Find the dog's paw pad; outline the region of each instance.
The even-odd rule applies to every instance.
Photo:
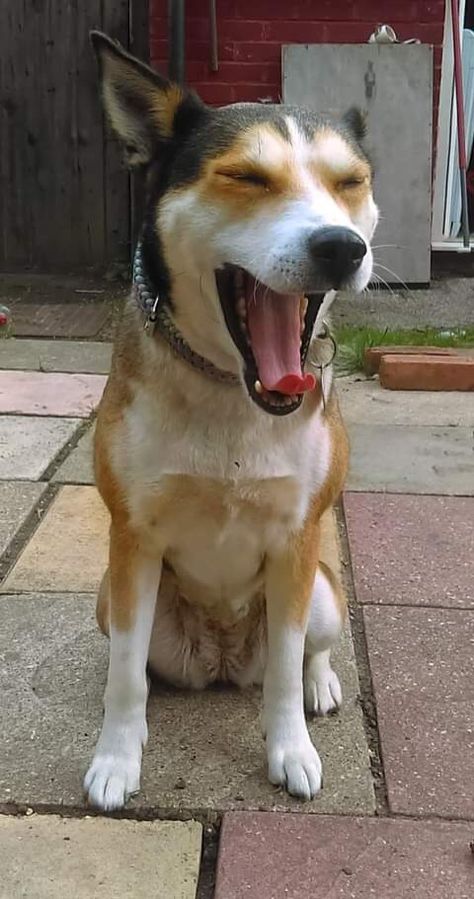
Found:
[[[84,787],[89,803],[105,811],[110,811],[122,808],[130,796],[139,791],[140,775],[140,760],[124,756],[115,756],[111,754],[97,755],[94,759],[84,779]]]

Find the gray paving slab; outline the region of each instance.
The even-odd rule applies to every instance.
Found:
[[[52,372],[105,374],[109,373],[112,350],[111,343],[88,341],[24,339],[11,338],[0,343],[0,369],[41,371]]]
[[[315,817],[298,818],[293,815],[244,814],[234,813],[225,816],[221,832],[215,899],[323,899],[472,899],[473,859],[469,845],[472,839],[472,825],[466,822],[394,820],[385,818]]]
[[[73,436],[82,422],[73,418],[43,417],[13,415],[0,416],[0,480],[38,480],[59,452]]]
[[[415,329],[430,327],[444,329],[474,325],[473,282],[471,277],[434,279],[429,289],[393,290],[373,290],[359,295],[339,293],[331,309],[331,319],[335,325],[348,325],[356,327],[369,326],[383,330],[396,328]],[[397,282],[397,276],[391,277],[390,273],[382,272],[382,276],[393,283]]]
[[[325,771],[324,791],[313,803],[303,804],[274,789],[266,780],[264,746],[259,727],[260,691],[215,690],[193,693],[154,688],[149,703],[149,742],[145,751],[141,793],[128,804],[137,813],[165,812],[177,816],[192,812],[209,814],[237,808],[294,810],[300,812],[374,813],[374,797],[366,744],[357,693],[357,676],[351,644],[346,636],[334,660],[345,690],[345,704],[339,716],[311,722],[310,729],[321,756]],[[102,717],[102,697],[106,678],[108,642],[97,630],[94,615],[95,599],[86,595],[28,595],[0,596],[1,693],[0,724],[0,802],[69,807],[83,806],[82,779],[93,752]]]
[[[195,899],[200,861],[202,827],[196,822],[110,820],[90,817],[78,819],[33,815],[28,817],[0,817],[0,836],[2,863],[0,886],[0,899],[62,899],[69,895],[83,899],[147,899],[152,896],[164,899]]]
[[[450,427],[456,425],[474,427],[474,401],[471,392],[393,391],[383,389],[377,379],[364,379],[352,376],[337,379],[337,391],[343,416],[346,423],[378,425],[402,425]]]
[[[474,444],[472,427],[440,427],[354,424],[350,422],[348,429],[351,446],[350,466],[346,489],[354,491],[457,495],[474,495]]]
[[[37,483],[0,481],[0,557],[24,522],[36,504],[46,488],[46,485]]]
[[[428,496],[345,492],[344,507],[356,595],[360,603],[402,605],[442,606],[474,609],[473,549],[474,545],[474,497]]]
[[[83,484],[89,485],[94,483],[93,460],[93,427],[82,436],[77,445],[72,451],[59,468],[52,479],[61,483]]]
[[[379,734],[390,809],[394,813],[417,816],[421,815],[474,820],[474,680],[473,675],[474,611],[446,609],[375,606],[364,606],[363,613],[377,713]]]

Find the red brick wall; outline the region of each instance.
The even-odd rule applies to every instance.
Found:
[[[445,0],[297,0],[217,0],[219,55],[219,72],[212,72],[209,65],[209,28],[207,0],[186,0],[186,79],[207,103],[220,105],[241,100],[279,99],[281,90],[281,45],[285,43],[364,43],[377,23],[386,22],[393,26],[400,40],[416,37],[435,46],[434,62],[435,72],[434,108],[436,114],[438,102]],[[165,72],[167,62],[167,14],[168,0],[150,0],[150,51],[152,63]]]

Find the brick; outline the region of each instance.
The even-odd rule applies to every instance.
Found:
[[[235,86],[233,93],[233,102],[258,102],[262,100],[277,102],[279,101],[281,92],[280,83],[273,84],[240,84]]]
[[[474,643],[474,610],[457,609],[364,606],[363,614],[377,713],[379,734],[390,810],[393,814],[474,819],[474,679],[471,674]]]
[[[215,79],[216,83],[227,84],[247,84],[251,83],[270,84],[278,83],[280,79],[280,61],[278,57],[276,63],[264,63],[224,62],[220,63],[218,73],[212,73],[208,62],[188,62],[186,69],[189,80],[195,83]]]
[[[470,391],[474,390],[474,358],[458,358],[439,356],[391,356],[387,355],[382,358],[379,371],[380,383],[384,388],[396,390],[454,390]]]
[[[252,42],[237,42],[233,45],[232,50],[233,54],[232,58],[237,61],[248,62],[258,62],[275,61],[280,63],[281,53],[281,43],[274,41],[256,41]],[[218,52],[221,54],[221,47]]]
[[[415,0],[402,0],[396,4],[391,0],[358,0],[358,2],[349,4],[343,3],[335,3],[332,5],[344,7],[349,13],[353,19],[373,19],[374,25],[383,22],[397,23],[402,22],[413,22],[417,19],[418,13],[418,7]]]
[[[459,354],[456,348],[429,346],[378,346],[366,348],[364,355],[364,367],[366,372],[371,375],[379,372],[381,360],[383,356],[401,355],[403,356],[410,355],[425,356],[423,355],[440,356],[447,356]]]
[[[419,0],[417,5],[418,7],[416,15],[416,22],[431,22],[433,21],[444,22],[445,8],[445,4],[446,0],[431,0],[431,2],[426,2],[426,0]]]
[[[438,22],[428,23],[401,24],[397,30],[397,35],[401,41],[412,38],[417,38],[423,43],[438,45],[442,44],[443,40],[443,31],[444,29],[443,20]]]
[[[216,83],[201,82],[194,87],[203,101],[211,105],[225,105],[234,102],[234,90],[232,85]]]
[[[265,38],[270,41],[277,41],[283,44],[306,42],[311,43],[317,43],[322,42],[324,33],[324,22],[311,20],[313,21],[299,21],[295,22],[277,21],[266,23],[265,28]]]
[[[458,608],[468,608],[474,611],[474,580],[472,576],[472,548],[474,544],[474,497],[355,493],[345,492],[344,497],[344,508],[351,558],[355,590],[358,602],[364,604]]]
[[[472,857],[469,847],[472,836],[472,825],[467,822],[420,821],[322,816],[318,818],[259,813],[253,814],[235,813],[224,816],[220,842],[215,899],[355,899],[469,899],[472,895]]]
[[[248,41],[260,41],[265,39],[268,22],[260,20],[247,21],[221,18],[219,13],[218,28],[218,32],[219,40]]]
[[[323,42],[331,44],[341,44],[366,43],[369,37],[374,30],[374,22],[356,21],[349,21],[347,22],[328,22],[323,25]]]

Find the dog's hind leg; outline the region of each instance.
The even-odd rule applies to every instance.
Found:
[[[305,707],[308,713],[324,715],[337,709],[342,704],[342,693],[338,677],[330,663],[331,648],[340,636],[346,613],[346,602],[341,586],[329,566],[320,561],[315,580],[305,645],[304,684]]]

